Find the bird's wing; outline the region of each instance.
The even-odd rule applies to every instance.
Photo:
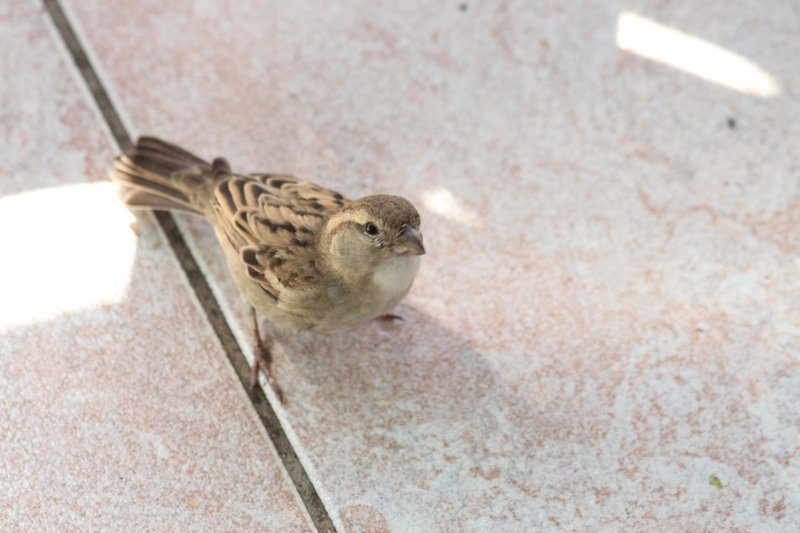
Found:
[[[299,290],[316,282],[319,274],[316,269],[316,238],[327,218],[350,202],[339,193],[287,175],[265,174],[241,175],[232,174],[225,160],[216,160],[213,165],[216,185],[214,207],[217,211],[217,219],[231,245],[238,251],[242,266],[248,277],[259,284],[263,290],[277,300],[285,289]]]

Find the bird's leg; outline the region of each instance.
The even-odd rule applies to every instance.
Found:
[[[255,335],[255,339],[254,362],[252,368],[251,375],[250,392],[252,393],[259,382],[259,372],[263,373],[267,381],[273,390],[280,402],[283,403],[283,396],[281,390],[271,372],[272,354],[270,350],[266,345],[260,335],[257,316],[255,309],[252,309],[253,322]]]

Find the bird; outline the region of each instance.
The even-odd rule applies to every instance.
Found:
[[[418,272],[421,256],[425,254],[420,216],[414,205],[403,197],[386,194],[371,195],[352,200],[335,191],[283,173],[234,173],[225,157],[216,157],[211,163],[178,146],[155,137],[144,136],[115,159],[109,177],[121,186],[121,200],[132,210],[160,210],[204,216],[212,226],[237,289],[252,310],[256,352],[251,371],[251,393],[257,384],[259,373],[263,373],[281,403],[284,397],[271,372],[272,355],[259,331],[257,313],[262,315],[280,332],[310,331],[324,333],[350,328],[373,319],[393,320],[402,318],[390,312],[408,293]]]

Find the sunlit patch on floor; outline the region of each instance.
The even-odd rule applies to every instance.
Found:
[[[475,226],[478,222],[478,216],[476,212],[467,206],[453,195],[449,190],[443,187],[436,187],[431,189],[424,191],[422,195],[422,205],[430,211],[447,219],[469,226]]]
[[[0,198],[0,248],[3,258],[0,263],[0,293],[2,300],[0,307],[0,331],[15,326],[33,323],[65,313],[118,301],[123,297],[129,281],[137,244],[136,236],[129,227],[134,217],[117,199],[115,185],[105,182],[40,189]]]
[[[753,62],[742,56],[711,43],[648,19],[632,12],[622,11],[617,20],[616,41],[618,48],[642,57],[665,64],[682,71],[740,92],[761,97],[774,97],[782,91],[780,85],[774,77]]]

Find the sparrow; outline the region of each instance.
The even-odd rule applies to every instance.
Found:
[[[210,222],[225,256],[228,268],[242,297],[251,306],[256,340],[250,387],[257,385],[259,372],[263,372],[281,402],[282,394],[270,371],[271,354],[259,332],[256,311],[268,319],[277,330],[287,332],[310,331],[325,333],[352,327],[375,318],[390,319],[401,318],[389,313],[409,292],[420,266],[420,256],[425,253],[419,213],[411,202],[399,196],[380,194],[352,200],[335,191],[288,175],[267,173],[235,174],[226,159],[218,157],[210,163],[175,145],[153,137],[140,137],[132,148],[116,158],[109,177],[122,186],[121,196],[128,208],[172,211],[203,216]]]

